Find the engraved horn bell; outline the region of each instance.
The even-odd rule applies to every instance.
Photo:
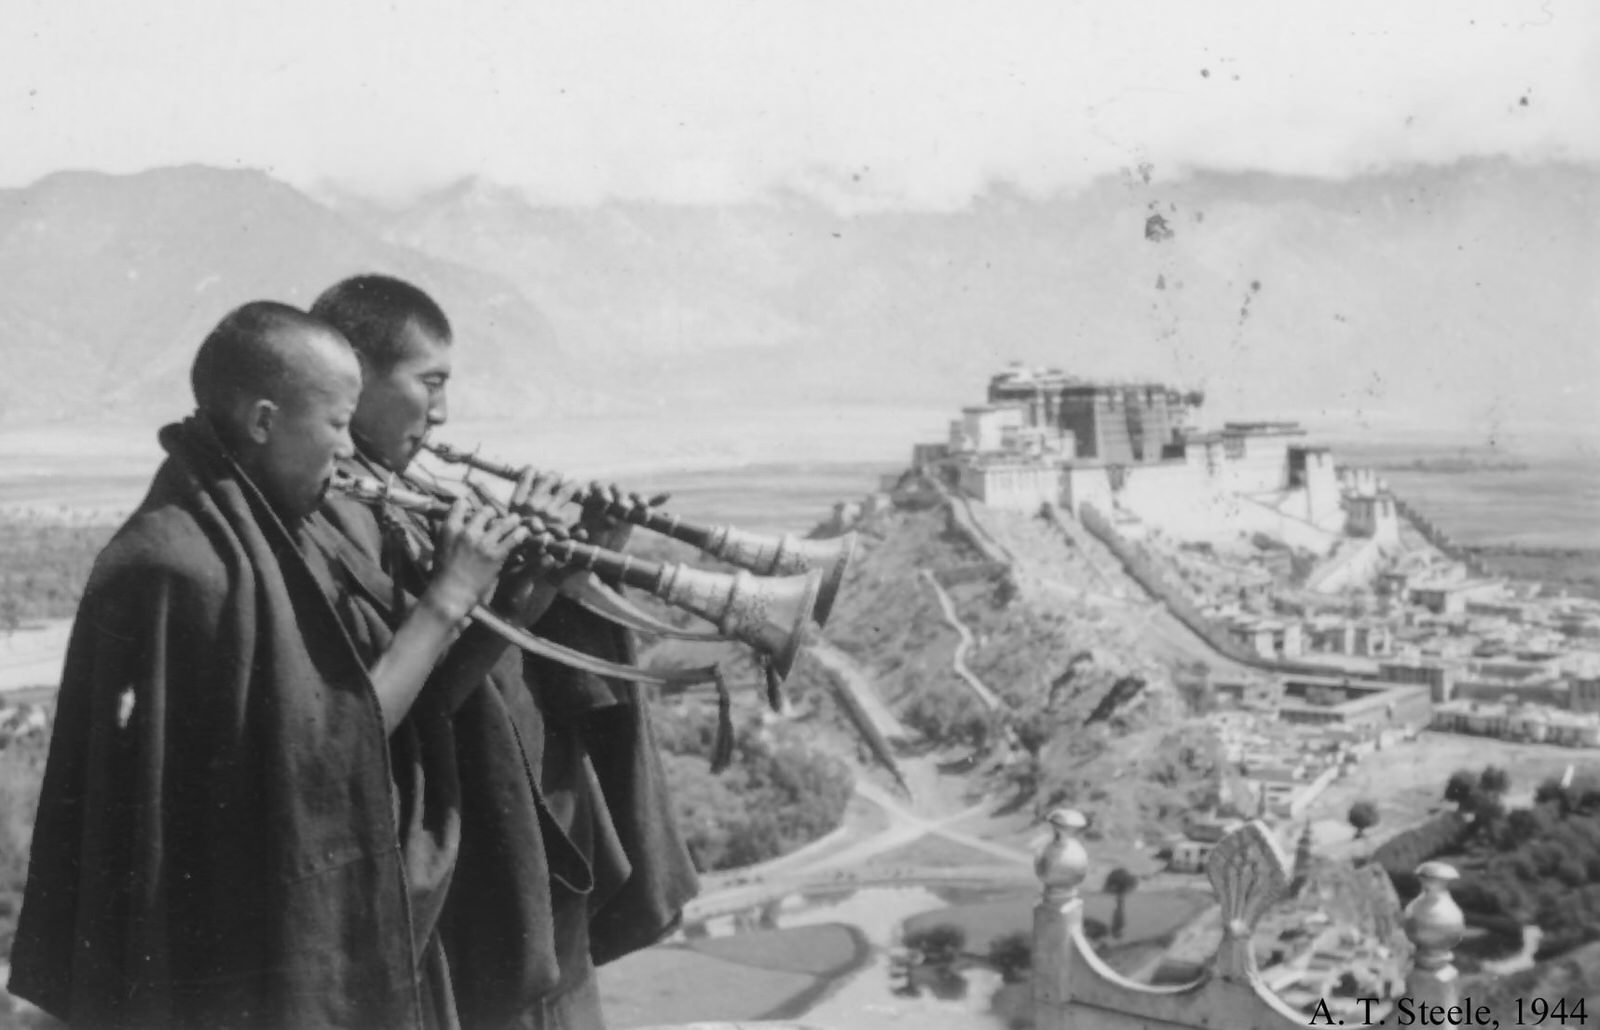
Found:
[[[808,540],[785,534],[779,537],[764,536],[730,527],[714,527],[705,549],[709,554],[762,576],[789,576],[816,570],[821,576],[814,614],[818,627],[825,625],[857,545],[859,535],[853,531],[832,540]]]
[[[656,595],[713,622],[724,636],[741,641],[768,656],[779,679],[787,677],[799,652],[806,640],[823,576],[816,569],[801,575],[758,577],[742,570],[731,575],[691,568],[678,562],[667,566]]]

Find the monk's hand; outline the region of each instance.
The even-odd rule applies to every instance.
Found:
[[[561,584],[571,572],[544,553],[527,558],[503,577],[494,604],[495,609],[515,624],[525,627],[533,625],[549,608],[559,594]]]
[[[647,510],[648,504],[635,494],[625,494],[614,484],[605,487],[596,481],[587,490],[583,499],[583,515],[579,522],[579,527],[591,543],[607,550],[620,552],[625,548],[631,535],[633,525],[626,516]]]
[[[566,504],[571,502],[575,485],[557,473],[538,471],[529,466],[522,469],[511,497],[511,510],[529,514],[537,514],[548,520]]]
[[[571,501],[571,488],[569,483],[558,475],[537,471],[530,466],[522,469],[511,495],[509,507],[512,512],[527,517],[536,517],[560,533],[570,533],[573,529],[559,513],[563,505]]]
[[[433,576],[423,597],[451,621],[460,621],[495,588],[502,569],[514,549],[528,541],[530,534],[522,519],[513,515],[499,515],[486,506],[469,513],[466,501],[458,500],[452,507],[444,522],[436,549]]]
[[[542,489],[548,478],[530,466],[523,466],[510,498],[510,509],[521,514],[533,514],[536,509],[533,499],[536,493]]]

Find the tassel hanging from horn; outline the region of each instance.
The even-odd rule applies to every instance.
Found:
[[[783,699],[781,690],[783,679],[778,673],[770,659],[763,656],[761,663],[764,673],[769,706],[774,713],[781,713],[783,708]]]
[[[710,768],[712,773],[717,774],[725,770],[732,761],[734,746],[734,732],[731,717],[731,696],[720,666],[714,670],[714,681],[717,693],[717,725]]]

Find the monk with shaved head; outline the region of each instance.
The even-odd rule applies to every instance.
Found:
[[[428,675],[526,533],[516,520],[456,507],[441,530],[431,579],[401,619],[380,619],[330,543],[337,535],[317,511],[338,461],[351,455],[350,425],[362,387],[360,364],[340,332],[288,306],[258,301],[228,314],[202,344],[191,371],[197,412],[159,434],[167,456],[143,502],[100,554],[86,587],[70,641],[34,835],[27,888],[11,955],[11,991],[75,1026],[131,1028],[421,1028],[448,1025],[412,927],[413,898],[438,878],[429,863],[459,830],[433,801],[452,785],[422,778],[408,756],[451,741],[425,741]]]
[[[197,407],[281,517],[293,521],[313,512],[320,502],[336,460],[353,452],[348,429],[361,388],[360,365],[344,337],[290,307],[259,301],[231,313],[203,343],[191,369],[191,382]]]

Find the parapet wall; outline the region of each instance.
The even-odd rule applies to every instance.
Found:
[[[1403,498],[1397,494],[1393,495],[1397,512],[1404,518],[1432,545],[1452,560],[1462,563],[1476,576],[1488,576],[1492,574],[1488,566],[1478,557],[1455,542],[1453,538]]]
[[[1350,541],[1342,550],[1336,550],[1331,558],[1314,570],[1304,583],[1307,590],[1328,594],[1337,593],[1349,586],[1367,581],[1381,568],[1386,555],[1378,540],[1367,538]]]
[[[1105,517],[1092,505],[1085,504],[1080,511],[1080,521],[1086,529],[1109,548],[1119,559],[1130,576],[1155,598],[1165,604],[1175,616],[1222,655],[1245,664],[1260,665],[1258,657],[1229,637],[1223,629],[1207,618],[1184,592],[1170,583],[1141,550],[1118,534]]]
[[[970,511],[969,502],[964,496],[953,495],[935,480],[930,480],[944,496],[948,528],[965,540],[978,551],[986,561],[1007,567],[1008,572],[1015,559],[981,527]]]
[[[1086,504],[1080,509],[1079,522],[1117,556],[1130,576],[1157,600],[1162,602],[1175,616],[1219,654],[1238,663],[1267,672],[1281,674],[1288,673],[1326,675],[1327,667],[1301,663],[1265,660],[1230,637],[1224,628],[1205,615],[1184,590],[1174,585],[1136,544],[1125,539],[1114,529],[1107,518],[1092,505]],[[1371,680],[1375,677],[1350,672],[1347,677],[1354,680]]]

